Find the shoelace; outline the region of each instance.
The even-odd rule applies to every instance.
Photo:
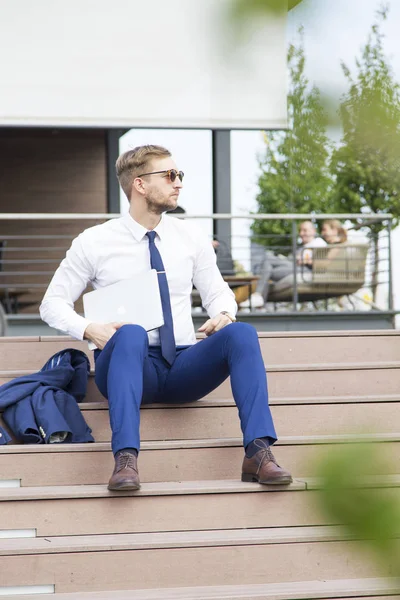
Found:
[[[264,447],[259,451],[260,455],[260,460],[259,465],[257,470],[257,474],[258,474],[264,462],[272,462],[278,466],[277,462],[270,448],[271,447]]]
[[[135,462],[136,457],[133,454],[126,452],[122,453],[120,453],[117,457],[116,472],[118,472],[126,468],[129,468],[137,472],[136,465],[136,460]]]

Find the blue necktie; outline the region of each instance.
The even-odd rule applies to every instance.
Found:
[[[146,234],[149,239],[150,261],[151,267],[157,271],[164,321],[164,325],[159,328],[161,351],[163,358],[172,366],[176,356],[176,348],[173,328],[173,324],[171,307],[169,289],[165,271],[162,259],[160,253],[155,244],[156,231],[150,231]]]

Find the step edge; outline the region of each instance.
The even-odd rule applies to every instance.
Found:
[[[381,433],[316,435],[306,436],[282,436],[273,447],[314,445],[349,444],[370,442],[377,443],[395,443],[400,442],[400,432],[398,433]],[[62,453],[89,452],[109,452],[111,448],[111,442],[95,442],[93,443],[59,444],[11,444],[0,446],[0,455],[23,454]],[[151,451],[229,447],[242,447],[242,438],[206,438],[202,439],[168,440],[141,441],[141,451]]]
[[[271,332],[259,331],[257,332],[259,337],[271,338],[282,337],[288,338],[295,337],[323,337],[327,336],[334,337],[360,337],[369,336],[373,337],[382,336],[390,337],[400,335],[400,331],[396,329],[377,329],[371,330],[367,329],[353,330],[329,330],[307,331]],[[61,335],[57,336],[51,335],[40,335],[40,341],[56,341],[61,339],[63,341],[81,341],[67,335]],[[200,334],[196,334],[196,339],[203,339],[204,335]]]
[[[287,485],[266,486],[254,483],[244,483],[237,480],[224,480],[145,483],[140,490],[131,492],[109,492],[105,484],[50,486],[11,488],[0,489],[0,502],[13,501],[74,499],[82,499],[130,497],[198,495],[241,493],[295,492],[302,491],[314,491],[323,488],[323,483],[321,479],[310,477],[300,477],[293,480],[293,484]],[[389,488],[400,487],[400,474],[375,476],[360,478],[357,485],[363,488]]]
[[[396,369],[400,368],[400,361],[379,361],[375,362],[369,362],[351,363],[347,362],[339,363],[326,363],[282,364],[273,364],[266,367],[266,373],[279,372],[328,371],[336,371],[341,370],[345,371],[354,370],[379,370]],[[26,369],[0,370],[0,378],[14,378],[38,372],[38,370]],[[94,371],[92,368],[90,372],[90,377],[94,377]]]
[[[400,402],[400,394],[380,394],[378,395],[324,396],[282,397],[269,398],[269,402],[270,406],[326,405],[347,404],[356,404],[393,403]],[[222,399],[205,398],[192,402],[171,404],[173,403],[151,403],[141,406],[141,410],[156,410],[187,409],[194,408],[198,409],[205,408],[217,408],[236,407],[235,403],[233,399]],[[108,410],[108,403],[105,399],[102,401],[94,401],[88,400],[78,403],[80,410],[87,411]],[[0,408],[0,414],[4,411]]]
[[[278,527],[245,529],[158,532],[154,533],[133,533],[51,536],[30,538],[6,539],[0,540],[0,556],[76,553],[158,549],[181,548],[199,548],[225,546],[266,545],[325,542],[352,541],[362,539],[347,532],[345,528],[337,525],[319,526]],[[400,532],[392,537],[400,537]]]
[[[76,499],[88,499],[103,498],[164,496],[203,495],[241,493],[250,493],[287,492],[306,491],[306,482],[302,479],[294,479],[291,485],[262,485],[255,483],[245,483],[238,480],[221,480],[143,483],[140,490],[125,492],[110,492],[105,484],[50,486],[11,488],[0,489],[0,502],[41,500]]]
[[[343,597],[343,593],[348,597],[369,597],[377,595],[391,595],[398,594],[400,589],[400,581],[395,578],[366,578],[362,579],[321,580],[294,582],[287,582],[268,584],[258,584],[210,586],[134,590],[123,590],[92,592],[58,593],[50,595],[20,596],[20,600],[82,600],[242,600],[259,598],[266,600],[313,600]]]
[[[375,489],[399,487],[400,485],[400,474],[388,474],[384,475],[374,475],[362,476],[353,481],[350,488],[358,487],[366,489]],[[311,491],[323,489],[324,483],[322,479],[317,477],[310,477],[298,478],[306,483],[307,490]]]
[[[324,405],[338,404],[391,403],[400,402],[400,394],[381,394],[379,395],[337,396],[295,397],[269,398],[269,404],[274,406],[281,405],[313,405],[317,404]],[[163,403],[151,403],[142,405],[140,410],[157,409],[209,408],[232,407],[236,407],[235,403],[233,399],[202,399],[195,401],[181,404]],[[102,401],[89,401],[77,403],[81,410],[108,410],[108,400]]]

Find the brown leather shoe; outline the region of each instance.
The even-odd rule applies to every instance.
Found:
[[[264,445],[253,457],[249,458],[245,456],[242,467],[242,482],[256,482],[267,485],[283,485],[292,483],[292,477],[290,473],[278,465],[274,456],[270,448]]]
[[[140,483],[137,465],[137,457],[133,454],[128,452],[120,451],[115,455],[115,467],[107,488],[112,491],[123,491],[136,490],[140,489]]]

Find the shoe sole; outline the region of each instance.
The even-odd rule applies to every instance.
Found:
[[[121,484],[118,486],[110,487],[112,486],[108,485],[108,490],[111,491],[135,491],[140,489],[140,484],[124,483],[126,484]]]
[[[290,485],[293,481],[292,477],[287,477],[275,478],[271,480],[260,481],[259,477],[255,475],[242,473],[241,480],[242,482],[246,482],[257,483],[264,485]]]

